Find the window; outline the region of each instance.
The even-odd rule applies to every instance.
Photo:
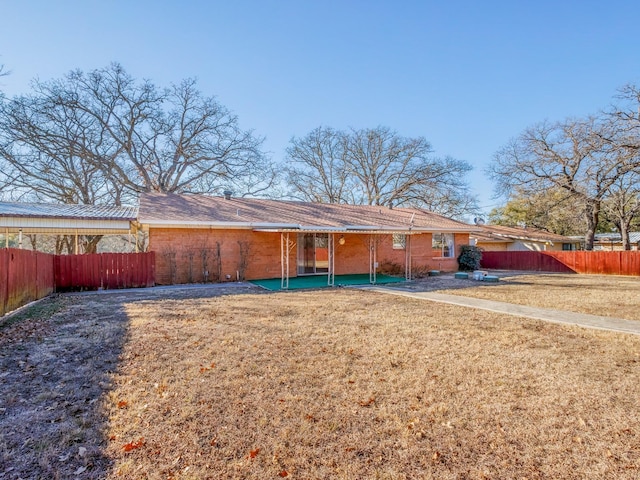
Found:
[[[562,250],[565,251],[571,251],[575,250],[574,245],[575,244],[569,243],[563,243],[562,246]]]
[[[432,248],[438,251],[434,251],[434,255],[442,257],[454,257],[454,234],[437,233],[432,234]]]
[[[406,235],[404,234],[392,234],[393,245],[393,249],[405,249],[406,247]]]

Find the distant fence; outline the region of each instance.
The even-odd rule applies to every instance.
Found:
[[[0,316],[25,304],[46,296],[54,291],[54,255],[18,249],[0,249]]]
[[[55,283],[56,291],[110,289],[148,287],[153,286],[155,282],[155,256],[153,252],[145,253],[128,253],[120,254],[112,253],[73,255],[61,255],[55,256]]]
[[[54,255],[19,249],[0,249],[0,316],[25,304],[43,297],[55,291],[87,290],[148,287],[155,285],[155,256],[153,252],[143,253],[113,254],[115,253],[75,255]]]
[[[625,275],[640,276],[640,251],[615,251],[611,252],[593,251],[546,251],[542,252],[528,251],[498,252],[484,251],[481,264],[483,268],[494,269],[577,273],[586,274]]]

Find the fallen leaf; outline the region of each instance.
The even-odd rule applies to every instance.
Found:
[[[118,402],[117,407],[121,409],[126,408],[128,406],[128,402],[124,400],[122,400]]]
[[[138,441],[133,441],[128,443],[123,446],[123,448],[125,452],[129,452],[135,449],[137,449],[141,447],[145,444],[144,438],[141,437]]]
[[[83,467],[79,467],[74,473],[74,475],[79,475],[86,471],[87,469],[87,467],[81,466]]]
[[[256,457],[260,451],[260,448],[256,448],[255,450],[251,450],[249,454],[249,458],[253,458],[252,459]]]
[[[363,401],[359,402],[360,406],[364,407],[368,407],[372,405],[375,401],[375,397],[370,397],[367,401]]]
[[[79,447],[78,454],[80,457],[84,457],[86,455],[87,449],[84,447]]]
[[[280,477],[286,477],[288,476],[288,472],[286,470],[284,470],[282,471],[278,474]]]

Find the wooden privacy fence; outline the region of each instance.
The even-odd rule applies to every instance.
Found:
[[[46,296],[54,291],[54,255],[18,249],[0,249],[0,316],[25,304]]]
[[[640,275],[640,251],[615,251],[611,252],[591,251],[546,251],[542,252],[530,251],[496,252],[484,251],[481,264],[483,268],[494,269],[536,271],[579,273],[583,274]]]
[[[55,291],[87,290],[146,287],[155,285],[155,256],[153,252],[120,254],[111,253],[76,255],[54,255],[19,249],[0,249],[0,316],[25,304],[43,297]]]
[[[73,255],[61,255],[55,256],[55,283],[56,291],[110,289],[148,287],[155,285],[155,256],[153,251],[145,253],[128,253],[120,254],[112,253]]]

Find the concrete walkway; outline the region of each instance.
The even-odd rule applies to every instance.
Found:
[[[385,286],[362,286],[357,288],[425,300],[491,311],[499,313],[536,319],[551,322],[604,330],[640,335],[640,321],[637,321],[586,314],[543,308],[539,308],[489,300],[432,292],[420,292],[404,290],[401,288]]]

